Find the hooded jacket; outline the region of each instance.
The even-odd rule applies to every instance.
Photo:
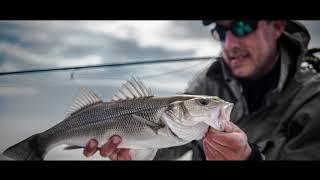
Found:
[[[266,160],[311,160],[320,159],[320,75],[311,71],[306,71],[301,68],[301,64],[305,57],[310,39],[310,35],[306,28],[300,23],[296,21],[288,21],[285,31],[278,41],[278,48],[280,68],[277,84],[274,88],[263,94],[262,105],[253,112],[250,112],[247,100],[244,95],[242,84],[231,74],[221,58],[216,61],[207,69],[194,78],[185,92],[187,94],[208,95],[217,96],[234,104],[230,119],[245,132],[248,138],[248,142],[258,145],[260,152]],[[205,160],[202,141],[195,141],[184,146],[170,148],[161,150],[157,153],[156,160],[167,159],[175,159],[182,155],[187,151],[193,149],[193,160]]]

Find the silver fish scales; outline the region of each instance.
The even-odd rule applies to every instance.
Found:
[[[122,142],[118,148],[130,148],[133,152],[133,159],[140,160],[152,160],[158,149],[182,145],[194,140],[198,140],[202,138],[210,126],[218,130],[222,130],[224,122],[229,120],[233,104],[214,96],[180,95],[164,97],[157,97],[138,79],[133,78],[123,85],[110,101],[104,103],[92,90],[82,87],[80,96],[76,98],[73,104],[67,112],[67,117],[61,122],[49,129],[41,133],[36,134],[8,148],[3,154],[10,158],[18,160],[43,160],[48,152],[54,147],[65,144],[82,148],[91,139],[96,139],[100,146],[107,142],[110,137],[114,135],[118,135],[122,137]]]

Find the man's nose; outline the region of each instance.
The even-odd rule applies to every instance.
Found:
[[[232,49],[236,47],[239,47],[240,43],[239,45],[239,38],[235,36],[232,32],[228,31],[227,33],[226,31],[226,35],[224,44],[224,48],[227,49]]]

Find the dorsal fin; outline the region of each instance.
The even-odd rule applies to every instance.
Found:
[[[102,102],[102,101],[93,91],[88,88],[84,87],[81,87],[80,91],[80,95],[75,99],[73,103],[66,112],[66,115],[67,117],[71,115],[77,111],[81,109],[83,109],[87,107],[97,103]]]
[[[122,85],[122,86],[118,91],[112,98],[111,101],[115,101],[133,99],[145,97],[149,97],[154,96],[154,95],[150,88],[147,88],[142,82],[139,78],[132,77],[130,80],[126,81],[126,83]]]

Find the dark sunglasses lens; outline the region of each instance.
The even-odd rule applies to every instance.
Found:
[[[239,21],[234,21],[231,25],[230,29],[232,33],[236,36],[239,37],[243,37],[255,31],[256,30],[258,21],[248,20],[243,20]],[[229,28],[224,27],[219,25],[215,25],[217,26],[212,30],[212,34],[215,39],[219,41],[225,41],[226,37],[226,34],[229,29]]]
[[[231,29],[231,30],[233,33],[235,35],[239,37],[243,37],[251,33],[256,30],[257,25],[257,21],[236,21],[233,25]]]

